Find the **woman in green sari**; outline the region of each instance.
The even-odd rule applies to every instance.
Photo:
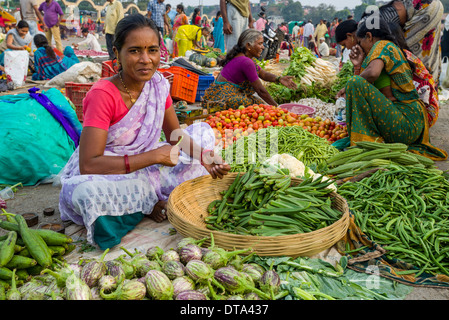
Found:
[[[364,21],[360,22],[356,33],[358,44],[352,48],[350,56],[351,60],[354,65],[355,74],[348,82],[345,88],[339,92],[337,96],[346,96],[346,119],[351,145],[358,141],[373,141],[390,143],[399,142],[409,145],[409,151],[414,152],[435,160],[447,160],[447,152],[431,145],[429,137],[429,126],[426,107],[420,99],[413,83],[413,71],[415,67],[413,63],[407,60],[405,55],[398,45],[385,20],[379,19],[379,25],[374,28],[369,28]],[[387,86],[391,87],[391,95],[382,94],[381,90]]]

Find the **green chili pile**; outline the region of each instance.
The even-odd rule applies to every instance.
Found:
[[[449,183],[445,176],[435,170],[416,167],[395,166],[387,170],[379,170],[369,177],[365,178],[358,182],[347,182],[338,187],[338,192],[341,196],[345,197],[354,216],[356,225],[374,241],[384,247],[387,251],[387,257],[398,259],[412,264],[420,269],[416,276],[424,272],[435,274],[440,273],[449,275],[449,224]]]

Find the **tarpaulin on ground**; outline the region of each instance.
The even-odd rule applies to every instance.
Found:
[[[59,173],[69,159],[76,147],[82,127],[77,118],[76,113],[63,94],[54,87],[37,95],[34,90],[27,93],[12,95],[7,95],[0,97],[0,113],[2,117],[0,124],[0,184],[12,185],[18,183],[25,185],[34,185]]]

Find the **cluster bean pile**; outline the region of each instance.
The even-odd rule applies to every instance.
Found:
[[[326,159],[338,153],[338,149],[328,143],[328,141],[311,133],[299,126],[289,126],[291,127],[268,128],[260,130],[250,135],[237,140],[235,144],[223,151],[223,159],[231,165],[231,172],[246,172],[252,163],[258,166],[273,155],[286,153],[290,154],[302,162],[307,166],[313,165],[318,168],[326,163]]]
[[[396,166],[380,170],[358,182],[347,182],[338,187],[338,193],[346,198],[355,217],[355,221],[362,231],[387,250],[387,256],[398,259],[412,264],[419,269],[409,271],[418,275],[423,272],[449,274],[449,248],[447,244],[449,240],[449,183],[445,176],[435,170],[413,166]]]

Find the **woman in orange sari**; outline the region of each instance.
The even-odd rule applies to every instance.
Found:
[[[175,39],[176,34],[179,27],[183,25],[189,24],[189,22],[188,18],[185,13],[183,4],[179,4],[176,8],[177,14],[174,19],[173,28],[172,39]],[[173,57],[177,57],[179,54],[178,46],[176,42],[177,41],[173,41]]]

